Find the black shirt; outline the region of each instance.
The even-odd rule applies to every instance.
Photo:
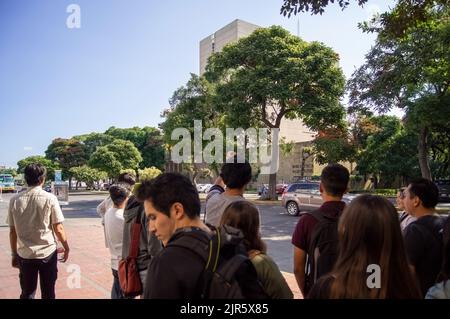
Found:
[[[413,222],[406,227],[404,235],[406,252],[409,260],[409,263],[415,267],[416,275],[419,281],[422,294],[425,295],[429,288],[434,285],[441,268],[442,262],[443,239],[442,235],[443,223],[443,218],[433,215],[426,215]]]
[[[189,249],[173,245],[167,245],[159,254],[152,258],[147,272],[144,298],[149,299],[199,299],[201,291],[199,285],[200,280],[205,268],[205,262],[203,258]],[[209,246],[209,237],[207,233],[203,231],[188,232],[178,231],[170,238],[169,243],[186,240],[186,236],[196,239],[201,246],[207,251]]]

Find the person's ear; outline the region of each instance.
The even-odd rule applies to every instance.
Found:
[[[319,190],[321,194],[324,193],[324,189],[322,183],[320,182],[319,186]]]
[[[184,216],[184,208],[182,204],[178,202],[177,202],[173,204],[172,203],[171,212],[172,213],[171,215],[175,217],[176,220],[179,220],[183,218]]]
[[[421,205],[421,201],[419,197],[417,196],[415,196],[412,201],[415,208],[416,207],[417,207]]]

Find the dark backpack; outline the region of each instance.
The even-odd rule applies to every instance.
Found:
[[[199,283],[200,298],[205,299],[266,299],[268,297],[258,279],[256,271],[248,256],[242,241],[242,236],[239,230],[228,226],[223,226],[219,228],[214,228],[214,234],[210,236],[209,244],[205,247],[195,236],[184,236],[182,240],[176,241],[167,245],[186,248],[200,256],[205,262],[205,268],[204,273]]]
[[[319,222],[315,226],[312,235],[307,254],[307,267],[305,287],[307,293],[316,281],[321,277],[331,271],[336,261],[338,253],[338,218],[334,218],[324,215],[319,211],[307,212]]]

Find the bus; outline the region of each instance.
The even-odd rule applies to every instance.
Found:
[[[2,192],[9,192],[7,191],[15,192],[16,190],[15,181],[14,177],[10,174],[0,174],[0,187]]]

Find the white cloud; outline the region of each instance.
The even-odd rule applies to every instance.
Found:
[[[24,148],[24,151],[32,151],[33,148],[30,146],[24,146],[23,150]]]

